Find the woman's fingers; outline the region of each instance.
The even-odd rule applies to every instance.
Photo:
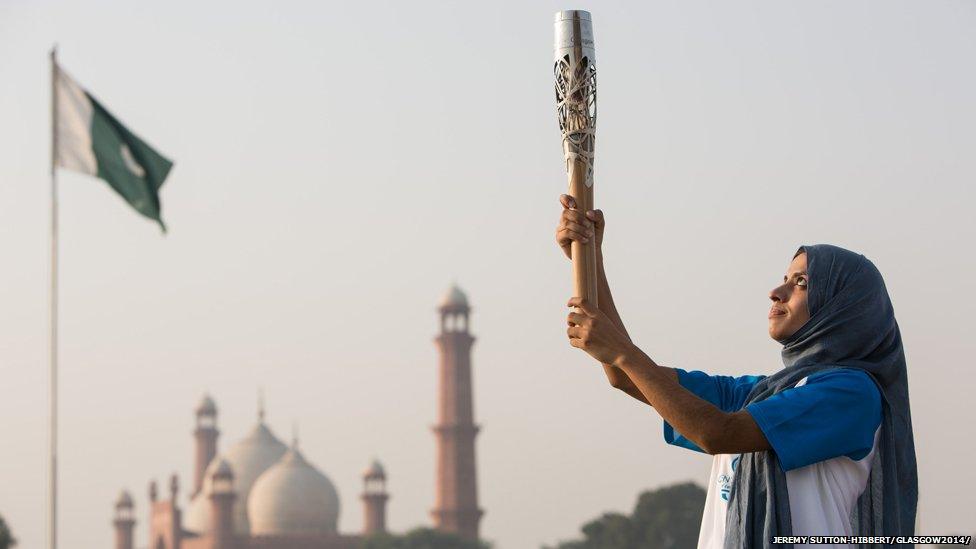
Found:
[[[593,226],[593,221],[589,220],[584,213],[576,209],[567,209],[562,212],[561,220],[562,222],[570,221],[585,226]]]
[[[592,306],[590,302],[580,297],[572,297],[567,304],[568,307],[577,307],[587,316],[591,318],[596,318],[598,315],[598,310]]]
[[[569,221],[564,219],[558,228],[569,230],[578,233],[587,237],[592,237],[594,233],[593,234],[593,229],[579,223],[573,221]]]
[[[589,238],[587,235],[570,229],[562,228],[558,229],[556,234],[558,243],[562,246],[568,245],[571,241],[578,241],[584,243],[588,242]]]
[[[585,217],[592,222],[595,226],[599,228],[603,226],[605,222],[604,214],[603,214],[602,210],[592,210],[585,213]]]
[[[567,323],[571,326],[583,326],[587,324],[589,319],[590,318],[585,315],[573,312],[570,312],[567,317]]]
[[[571,258],[570,244],[573,242],[588,243],[596,237],[599,226],[583,212],[577,209],[575,199],[566,193],[559,196],[560,202],[564,209],[561,215],[556,234],[557,242],[567,256]]]

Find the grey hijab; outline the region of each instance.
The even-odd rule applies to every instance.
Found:
[[[882,421],[878,444],[866,488],[858,501],[851,519],[855,535],[913,536],[917,502],[917,471],[908,392],[906,365],[900,333],[881,274],[871,261],[859,254],[829,244],[800,247],[807,255],[809,321],[783,343],[782,356],[785,368],[756,384],[745,403],[755,402],[792,387],[804,377],[832,368],[856,368],[868,372],[882,393]],[[773,451],[744,453],[734,474],[726,525],[725,549],[771,547],[770,536],[792,535],[792,530],[786,477]],[[836,532],[804,533],[836,536]]]

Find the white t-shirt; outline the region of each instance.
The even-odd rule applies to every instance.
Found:
[[[853,535],[850,516],[858,498],[865,488],[876,448],[881,418],[880,393],[866,373],[850,369],[840,369],[820,373],[803,379],[793,388],[746,407],[768,439],[786,473],[793,535]],[[714,455],[697,549],[723,549],[728,502],[733,476],[741,455],[722,454]],[[726,411],[741,409],[745,396],[760,377],[752,376],[733,378],[679,370],[679,379],[684,387]],[[697,450],[696,446],[665,424],[665,438],[669,443]],[[854,547],[846,545],[822,546],[818,547]]]

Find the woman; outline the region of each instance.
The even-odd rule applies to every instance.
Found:
[[[575,297],[567,305],[577,308],[567,316],[569,343],[602,363],[612,386],[655,408],[664,420],[664,436],[667,443],[714,456],[698,545],[699,549],[770,547],[777,536],[913,536],[917,497],[917,476],[904,355],[900,335],[882,277],[871,261],[858,254],[829,245],[803,246],[795,254],[781,284],[770,291],[769,335],[782,344],[785,368],[771,376],[727,377],[659,366],[632,342],[615,308],[603,266],[601,247],[605,221],[600,211],[579,212],[570,196],[560,197],[564,209],[557,229],[557,241],[568,257],[571,241],[595,241],[598,251],[599,309]]]

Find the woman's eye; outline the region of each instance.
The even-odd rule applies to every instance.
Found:
[[[800,287],[806,287],[807,285],[807,279],[803,277],[798,277],[796,280],[796,285]]]

